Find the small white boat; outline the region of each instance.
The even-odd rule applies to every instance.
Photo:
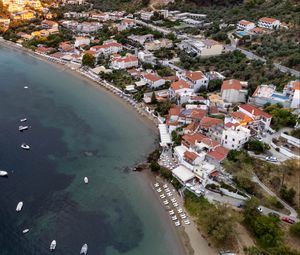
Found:
[[[27,120],[27,118],[22,118],[24,119],[20,119],[20,122],[26,122]]]
[[[24,89],[28,89],[28,86],[24,86]]]
[[[30,146],[24,143],[23,144],[22,143],[20,147],[25,150],[29,150],[30,148]]]
[[[29,231],[29,229],[25,229],[21,232],[24,234],[28,233]]]
[[[53,240],[50,245],[50,251],[54,251],[56,248],[56,240]]]
[[[80,254],[82,254],[86,255],[88,250],[88,245],[86,244],[84,244],[81,249]]]
[[[29,127],[27,126],[19,126],[19,131],[27,130]]]
[[[88,177],[84,177],[84,183],[87,184],[88,184],[89,180],[88,181]]]
[[[0,170],[0,177],[7,177],[8,176],[8,172],[6,171]]]
[[[16,209],[17,212],[21,211],[23,206],[23,202],[22,201],[18,203]]]

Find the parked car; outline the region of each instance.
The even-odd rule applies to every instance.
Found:
[[[287,217],[283,217],[281,220],[290,224],[294,224],[296,222],[294,220]]]
[[[269,156],[265,158],[267,161],[276,162],[278,161],[276,157],[272,156]]]

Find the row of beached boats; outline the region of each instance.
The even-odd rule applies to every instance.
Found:
[[[86,255],[88,251],[88,245],[85,243],[82,247],[80,251],[80,254],[82,255]],[[55,251],[57,244],[56,240],[53,240],[50,245],[50,251]]]

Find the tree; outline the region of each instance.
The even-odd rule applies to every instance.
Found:
[[[256,140],[252,140],[248,142],[245,145],[245,149],[248,150],[252,151],[256,154],[260,154],[265,152],[265,151],[270,149],[270,146],[262,142]]]
[[[182,137],[178,134],[177,133],[174,129],[171,134],[172,138],[172,140],[175,146],[177,146],[181,144]]]
[[[157,101],[156,96],[154,91],[153,90],[151,97],[151,104],[157,104]]]
[[[296,192],[293,188],[287,189],[287,188],[284,184],[280,190],[280,194],[281,198],[285,200],[287,202],[292,205],[294,204],[294,199]]]
[[[222,80],[210,80],[208,86],[208,90],[211,92],[217,91],[221,89],[221,86],[223,82]]]
[[[296,237],[300,238],[300,222],[298,222],[294,224],[290,227],[290,233]]]
[[[83,66],[94,67],[95,63],[95,59],[96,60],[94,56],[93,55],[89,53],[85,53],[83,56],[82,60],[82,64]]]

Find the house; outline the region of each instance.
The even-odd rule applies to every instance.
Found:
[[[127,38],[131,44],[136,45],[138,44],[142,46],[146,43],[144,42],[150,42],[154,40],[154,36],[151,34],[148,34],[144,35],[131,35],[127,37]]]
[[[246,101],[247,90],[243,90],[241,81],[233,79],[229,80],[224,80],[221,89],[221,95],[223,100],[229,103],[233,103],[244,102]]]
[[[280,21],[276,19],[267,17],[263,17],[259,19],[258,24],[259,27],[269,29],[276,29],[280,27]]]
[[[146,21],[151,20],[151,18],[154,14],[153,11],[150,12],[142,11],[140,15],[141,15],[141,19],[144,20],[148,20]]]
[[[156,95],[156,99],[159,103],[160,102],[166,101],[169,97],[169,90],[167,89],[163,89],[165,90],[158,90],[154,91],[155,97]],[[151,100],[153,92],[146,92],[148,93],[144,93],[143,100],[144,102],[148,104],[151,103]]]
[[[54,21],[50,20],[43,20],[41,23],[41,24],[44,29],[57,28],[58,28],[58,23]]]
[[[89,49],[97,53],[97,55],[101,54],[106,55],[110,55],[118,53],[122,51],[123,47],[123,45],[113,40],[109,40],[104,42],[103,45],[99,45],[93,46]]]
[[[109,20],[110,18],[109,14],[108,13],[104,13],[100,12],[101,13],[92,13],[90,16],[91,19],[94,20],[100,21],[104,22]]]
[[[247,31],[252,29],[255,28],[255,24],[256,23],[245,20],[240,20],[237,25],[237,29],[242,30],[247,30]]]
[[[208,80],[204,74],[200,71],[186,71],[182,72],[177,72],[176,75],[180,78],[178,79],[182,79],[189,83],[192,89],[193,87],[194,91],[194,92],[198,92],[201,89],[207,89],[208,84]]]
[[[261,85],[256,88],[256,89],[252,96],[249,98],[249,102],[250,102],[258,106],[262,106],[266,104],[266,103],[275,104],[279,103],[283,106],[286,107],[290,107],[291,103],[291,98],[290,100],[289,96],[284,93],[282,93],[276,92],[276,86],[272,85]]]
[[[178,81],[172,83],[170,87],[170,94],[171,98],[177,98],[180,104],[188,102],[188,101],[193,94],[194,96],[194,91],[186,81],[182,80],[178,80]]]
[[[47,54],[52,53],[57,50],[54,48],[49,47],[45,47],[41,46],[43,47],[39,47],[34,51],[40,54]]]
[[[123,57],[119,56],[115,57],[112,58],[111,65],[112,69],[125,69],[134,67],[138,67],[138,58],[136,56],[128,54],[129,55],[127,55]]]
[[[224,121],[221,119],[214,118],[205,116],[201,119],[199,124],[199,128],[203,134],[207,135],[207,136],[219,141],[221,140],[222,133],[224,126]]]
[[[134,19],[130,19],[126,18],[122,20],[120,24],[117,24],[117,27],[118,31],[122,31],[128,29],[136,27],[136,21]]]
[[[101,24],[98,22],[82,22],[77,25],[76,30],[79,32],[86,33],[90,33],[97,32],[101,27],[102,29],[102,24]]]
[[[14,20],[30,20],[35,18],[35,12],[28,10],[24,10],[26,11],[16,12],[18,13],[13,13],[12,16]]]
[[[75,37],[75,41],[74,46],[76,47],[80,47],[80,45],[89,45],[90,43],[90,38],[86,37],[82,37],[78,36],[80,37]]]
[[[173,46],[173,42],[171,40],[167,39],[161,39],[159,40],[155,40],[151,42],[146,42],[144,46],[145,50],[149,51],[153,51],[158,50],[162,48],[171,48]]]
[[[142,61],[142,62],[149,63],[154,63],[155,59],[156,59],[154,55],[152,55],[154,54],[148,51],[139,51],[138,54],[138,59]]]
[[[244,144],[249,141],[250,136],[251,138],[250,130],[247,128],[240,126],[234,127],[236,126],[231,126],[230,128],[224,129],[222,134],[221,143],[224,147],[229,149],[232,150],[238,150],[242,148],[243,148]]]
[[[206,155],[206,160],[210,163],[214,165],[219,168],[221,163],[225,160],[229,152],[229,150],[222,146],[218,146],[213,150],[209,151]]]
[[[224,46],[220,43],[216,41],[209,39],[202,40],[190,39],[186,39],[188,40],[183,40],[178,46],[179,48],[189,54],[189,55],[196,56],[204,57],[215,56],[222,54],[224,49]]]
[[[61,42],[59,45],[59,50],[63,52],[72,52],[74,49],[73,45],[70,44],[72,43],[66,42]]]
[[[290,81],[285,87],[283,91],[283,94],[289,97],[291,101],[291,103],[290,107],[292,108],[296,108],[296,109],[300,107],[300,80],[293,80],[295,81]]]
[[[258,131],[262,130],[264,131],[269,130],[271,122],[272,117],[271,115],[256,107],[252,105],[248,104],[242,104],[241,106],[240,104],[238,111],[243,113],[247,115],[249,117],[253,119],[252,126]]]
[[[143,79],[146,84],[147,84],[152,88],[156,88],[161,86],[165,84],[165,80],[159,76],[155,74],[147,73],[143,75]]]

